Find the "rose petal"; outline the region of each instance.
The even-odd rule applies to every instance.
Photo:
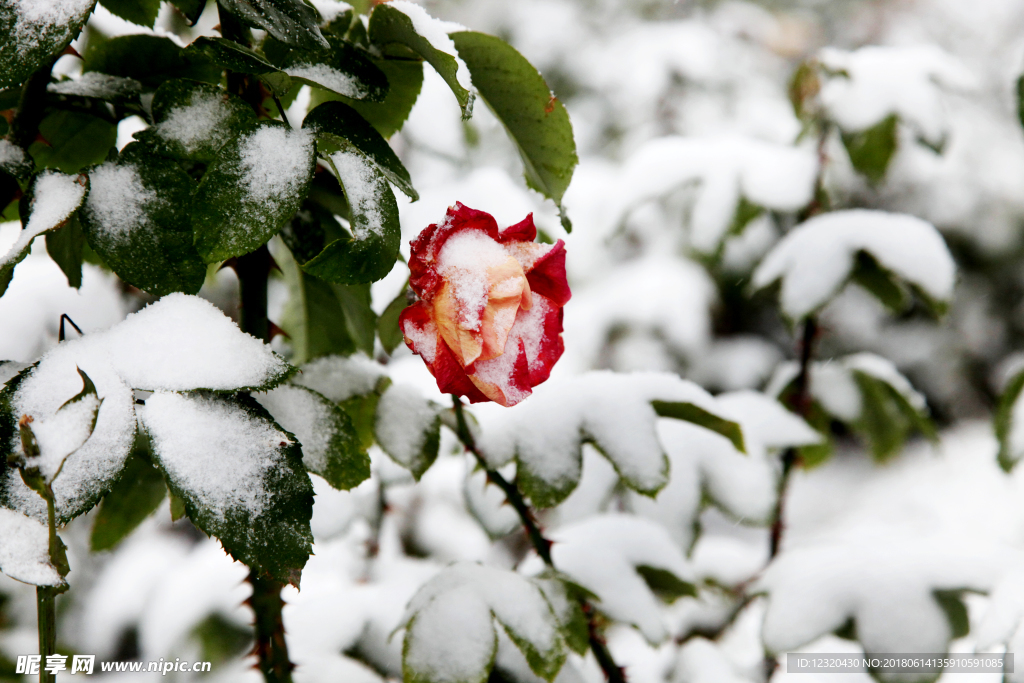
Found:
[[[563,306],[571,299],[571,292],[567,281],[565,265],[566,254],[563,240],[558,240],[550,250],[535,262],[532,268],[527,271],[527,279],[533,292],[542,294],[558,306]]]

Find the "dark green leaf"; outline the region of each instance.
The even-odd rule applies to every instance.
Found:
[[[242,626],[214,611],[192,630],[192,636],[200,645],[200,657],[202,661],[208,662],[217,667],[237,658],[243,657],[247,651],[252,649],[253,637],[253,628],[249,626]]]
[[[45,238],[47,251],[50,256],[58,265],[67,278],[69,286],[77,289],[81,287],[82,281],[82,271],[84,236],[80,221],[76,213],[66,225],[54,231],[47,233]]]
[[[686,596],[697,597],[696,587],[692,584],[679,578],[670,571],[655,567],[642,565],[635,567],[637,571],[654,594],[667,603],[674,603],[678,598]]]
[[[341,147],[342,140],[347,142],[366,157],[390,181],[415,202],[420,197],[413,187],[409,173],[387,142],[357,111],[340,102],[327,102],[313,109],[307,116],[302,126],[315,132],[319,140],[334,146],[333,151]],[[324,145],[320,144],[320,153],[324,153]]]
[[[203,177],[196,194],[193,221],[197,249],[206,262],[214,262],[245,254],[257,248],[271,238],[298,210],[309,188],[315,165],[315,151],[312,137],[308,132],[290,130],[286,124],[274,121],[264,121],[250,131],[232,140],[221,149]]]
[[[897,145],[897,117],[894,113],[871,128],[854,133],[843,132],[841,136],[853,167],[873,183],[878,183],[884,177]]]
[[[854,426],[868,438],[875,460],[884,461],[899,451],[912,430],[918,431],[930,438],[936,438],[935,430],[928,416],[916,410],[898,390],[883,380],[863,372],[854,370],[852,374],[861,393],[862,401],[862,414]]]
[[[198,20],[206,6],[208,0],[171,0],[171,4],[175,6],[184,16],[190,26],[194,26]]]
[[[1010,438],[1013,428],[1013,415],[1014,407],[1019,398],[1024,387],[1024,370],[1019,370],[1008,382],[999,399],[995,412],[994,423],[995,433],[999,443],[998,462],[1005,472],[1011,471],[1022,454],[1014,451]]]
[[[125,463],[121,476],[102,500],[96,515],[90,539],[91,550],[96,551],[112,549],[126,537],[159,506],[167,493],[161,472],[136,451],[140,448],[148,448],[148,444],[137,444],[136,449]],[[146,441],[145,436],[140,434],[139,441]]]
[[[397,43],[410,49],[429,63],[447,83],[455,95],[461,109],[463,118],[470,118],[475,94],[459,81],[457,56],[461,56],[461,48],[458,53],[445,51],[432,44],[428,38],[418,33],[410,16],[386,3],[375,5],[370,16],[368,34],[371,42],[380,46]]]
[[[47,5],[32,13],[37,18],[31,18],[27,10],[34,7],[32,2],[17,2],[7,1],[0,4],[0,89],[18,85],[27,80],[31,74],[48,63],[50,59],[61,52],[77,35],[94,7],[96,0],[78,0],[72,3],[63,3],[59,12]]]
[[[160,0],[102,0],[101,4],[113,14],[140,26],[147,27],[152,27],[157,17],[160,7]]]
[[[1017,112],[1018,120],[1024,128],[1024,75],[1021,75],[1016,82],[1017,108]]]
[[[215,83],[220,81],[221,69],[199,55],[189,54],[168,38],[142,34],[119,36],[88,47],[84,56],[83,68],[85,72],[94,71],[139,81],[146,90],[154,90],[167,80],[175,78],[185,78]]]
[[[407,288],[403,288],[402,292],[392,300],[379,317],[377,323],[377,334],[386,353],[390,354],[404,341],[404,336],[399,326],[399,317],[401,313],[410,303]]]
[[[254,570],[275,580],[298,585],[301,571],[311,552],[312,536],[309,525],[312,514],[313,494],[310,479],[303,466],[301,449],[292,435],[282,430],[262,406],[245,393],[232,396],[196,394],[174,397],[175,403],[158,404],[153,396],[139,413],[150,436],[155,463],[162,471],[171,492],[183,501],[189,517],[195,525],[208,534],[217,537],[228,553]],[[255,486],[272,493],[264,498],[256,510],[244,504],[226,504],[195,485],[195,480],[183,476],[170,464],[185,456],[175,442],[176,432],[187,433],[197,427],[188,420],[212,412],[225,421],[225,429],[238,430],[237,423],[259,425],[260,430],[254,430],[252,450],[261,454],[271,447],[275,453],[266,466],[255,471],[219,471],[218,477],[237,478],[235,489],[250,489]],[[183,421],[170,430],[165,419],[155,419],[151,412],[162,406],[167,409],[168,404]],[[189,458],[217,460],[221,455],[214,440],[207,451],[188,453]],[[269,446],[260,434],[267,428],[279,434],[279,445]]]
[[[388,93],[388,81],[384,74],[367,55],[347,42],[332,36],[329,49],[315,52],[290,48],[286,45],[272,39],[265,41],[263,47],[269,59],[290,77],[313,86],[317,86],[352,99],[382,102]]]
[[[732,222],[727,233],[729,235],[741,235],[749,223],[764,213],[764,208],[758,205],[752,203],[744,197],[741,197],[736,207]]]
[[[107,162],[93,169],[89,176],[94,188],[81,213],[84,234],[90,246],[125,281],[157,296],[179,291],[193,294],[199,291],[205,279],[206,267],[192,243],[191,213],[193,180],[173,161],[156,155],[140,142],[128,144],[115,161]]]
[[[327,244],[322,252],[301,267],[309,273],[324,280],[340,284],[357,284],[373,282],[382,278],[390,272],[397,258],[401,236],[397,204],[391,189],[383,175],[367,162],[365,157],[352,146],[331,155],[328,160],[345,191],[350,208],[352,237],[346,236]]]
[[[313,88],[311,104],[315,106],[328,101],[342,101],[351,106],[385,138],[389,138],[402,127],[418,97],[422,86],[423,76],[423,62],[417,59],[370,58],[386,75],[389,85],[388,94],[384,101],[379,103],[351,100],[319,88]]]
[[[952,638],[957,639],[967,636],[970,631],[970,622],[967,608],[963,600],[963,590],[947,590],[935,589],[933,595],[946,616],[950,625]]]
[[[113,123],[88,113],[69,110],[57,110],[49,114],[40,124],[40,134],[49,144],[34,141],[29,150],[39,167],[55,168],[66,173],[77,173],[87,166],[102,162],[115,144],[117,131]]]
[[[241,98],[229,94],[217,86],[196,81],[176,79],[166,82],[157,89],[152,102],[152,112],[155,125],[136,134],[136,138],[163,156],[195,162],[210,162],[215,159],[218,151],[232,139],[254,127],[257,118],[251,107]]]
[[[356,430],[360,445],[364,449],[370,448],[375,442],[375,429],[377,409],[383,388],[378,387],[376,391],[363,396],[354,396],[340,403],[340,407],[348,414]]]
[[[518,148],[524,164],[527,185],[553,200],[562,213],[562,222],[567,231],[571,228],[561,206],[561,200],[570,182],[578,160],[571,124],[564,106],[552,93],[537,70],[517,51],[499,38],[480,33],[466,31],[451,34],[460,55],[467,65],[479,94],[503,124]]]
[[[726,438],[741,452],[745,452],[744,438],[739,424],[722,418],[688,402],[670,402],[654,400],[651,404],[657,414],[662,417],[684,420],[718,433]]]
[[[32,158],[16,145],[6,140],[0,140],[0,170],[18,179],[25,180],[31,176],[34,170],[34,164]]]
[[[325,49],[329,46],[318,28],[318,17],[316,11],[302,0],[219,0],[219,7],[235,16],[245,25],[264,30],[276,39],[299,48],[310,50]]]
[[[898,278],[890,272],[879,265],[876,259],[866,252],[862,251],[857,254],[852,279],[872,294],[893,313],[898,314],[905,312],[911,302],[911,297]]]
[[[237,72],[257,75],[278,72],[278,68],[272,64],[262,55],[251,49],[233,41],[218,37],[208,37],[204,36],[198,38],[186,48],[185,54],[191,56],[201,56],[219,66]]]
[[[169,492],[169,506],[172,523],[186,517],[187,513],[184,501],[172,492]]]

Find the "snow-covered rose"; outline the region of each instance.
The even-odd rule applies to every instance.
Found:
[[[408,346],[423,358],[442,392],[464,396],[472,402],[493,401],[505,406],[515,405],[531,394],[532,387],[546,380],[564,349],[562,339],[562,308],[571,296],[565,273],[565,252],[562,240],[552,245],[535,243],[536,231],[531,214],[519,223],[500,231],[492,215],[456,203],[447,213],[443,222],[429,226],[411,243],[411,287],[420,299],[404,311],[399,322]]]

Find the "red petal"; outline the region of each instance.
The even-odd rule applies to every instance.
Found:
[[[537,357],[534,361],[530,374],[530,385],[535,386],[547,380],[554,365],[560,358],[564,351],[564,343],[562,338],[563,324],[563,308],[553,306],[543,321],[544,331],[539,348]]]
[[[535,240],[537,235],[537,231],[533,219],[533,214],[530,213],[520,222],[507,228],[501,232],[498,238],[500,242],[519,241],[524,241],[531,242]]]
[[[546,297],[559,307],[563,306],[571,299],[571,292],[567,281],[565,265],[566,254],[563,241],[559,239],[554,246],[534,264],[533,268],[527,273],[527,280],[533,292],[538,293]]]
[[[437,382],[439,390],[443,393],[464,396],[472,403],[485,402],[489,400],[471,381],[454,354],[443,341],[439,339],[437,352],[433,366],[428,365]]]

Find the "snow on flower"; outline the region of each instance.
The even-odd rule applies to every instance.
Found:
[[[514,405],[530,395],[532,388],[547,379],[552,367],[562,354],[562,308],[571,296],[565,273],[565,249],[561,239],[552,246],[534,242],[537,232],[531,214],[519,223],[500,231],[492,215],[455,203],[442,222],[428,226],[412,243],[410,285],[420,300],[402,312],[400,323],[407,345],[424,359],[442,392],[465,396],[472,402],[493,401],[504,406]]]

